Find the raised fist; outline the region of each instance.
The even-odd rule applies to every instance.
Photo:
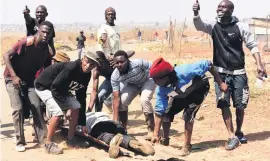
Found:
[[[30,12],[30,11],[26,5],[24,11],[23,9],[23,14],[29,14]]]
[[[194,16],[197,16],[199,12],[200,8],[200,4],[199,4],[198,0],[195,0],[197,1],[193,4],[193,8]]]

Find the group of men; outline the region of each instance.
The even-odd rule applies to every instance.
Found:
[[[101,25],[98,31],[98,51],[94,52],[88,51],[77,60],[72,62],[65,53],[56,53],[53,44],[54,30],[51,22],[44,20],[48,14],[45,6],[39,5],[36,10],[36,18],[31,18],[28,7],[23,11],[27,28],[27,37],[17,42],[12,49],[4,54],[4,60],[6,67],[4,74],[7,92],[8,92],[13,110],[12,114],[15,128],[16,146],[16,151],[25,151],[24,122],[24,109],[28,108],[32,111],[34,122],[35,135],[39,144],[44,145],[47,153],[54,154],[60,154],[64,151],[52,140],[61,118],[65,116],[69,121],[69,128],[66,145],[73,147],[79,144],[74,134],[78,125],[82,125],[82,131],[110,145],[109,153],[111,157],[116,158],[119,154],[119,146],[126,148],[148,155],[152,155],[156,152],[150,144],[140,142],[127,134],[128,118],[128,108],[135,97],[140,95],[140,103],[147,125],[148,133],[145,139],[154,143],[159,143],[165,146],[169,146],[170,134],[170,128],[176,114],[184,110],[183,117],[185,122],[184,129],[185,138],[181,156],[189,155],[192,150],[191,139],[195,116],[208,93],[210,87],[208,79],[205,74],[208,70],[214,76],[217,101],[217,107],[221,109],[223,118],[229,134],[229,138],[224,147],[228,150],[234,150],[240,143],[248,143],[241,129],[244,117],[244,110],[247,106],[249,97],[249,91],[245,67],[244,54],[242,46],[243,40],[250,50],[257,64],[258,77],[261,78],[267,74],[261,61],[260,54],[256,43],[247,26],[232,15],[234,8],[233,2],[226,0],[222,0],[217,9],[217,19],[212,23],[206,23],[202,21],[199,15],[200,6],[198,1],[193,5],[194,17],[194,24],[197,30],[205,32],[211,35],[213,39],[214,51],[213,61],[203,60],[189,64],[173,66],[163,58],[159,58],[152,63],[141,59],[130,59],[136,52],[121,50],[120,33],[114,22],[116,18],[116,11],[110,7],[105,10],[106,24]],[[233,127],[230,106],[230,97],[232,97],[233,105],[236,109],[236,131]],[[93,77],[93,87],[87,109],[86,98],[86,93],[91,76]],[[46,126],[43,116],[41,101],[45,104],[47,116],[49,120],[48,126]],[[113,114],[112,118],[102,111],[103,102]],[[99,76],[106,78],[99,87]],[[154,108],[151,101],[155,93],[156,102]],[[79,145],[85,147],[88,146],[87,142]],[[160,132],[161,125],[163,129],[162,138]],[[95,112],[91,111],[95,105]]]

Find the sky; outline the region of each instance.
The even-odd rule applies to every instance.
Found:
[[[26,5],[27,5],[30,10],[30,14],[34,17],[36,7],[41,4],[46,6],[49,14],[46,19],[56,24],[67,23],[86,23],[99,24],[105,22],[104,17],[104,12],[106,8],[111,6],[116,9],[117,15],[117,19],[116,23],[143,22],[155,21],[162,22],[168,21],[170,16],[178,21],[183,21],[185,17],[189,20],[192,20],[193,11],[192,10],[192,6],[195,0],[1,0],[0,13],[1,11],[1,24],[23,24],[24,20],[22,12]],[[243,18],[258,17],[265,17],[270,11],[270,0],[232,0],[235,5],[234,15],[241,19]],[[214,18],[216,14],[216,9],[220,0],[199,0],[201,7],[200,15],[205,19],[209,20]]]

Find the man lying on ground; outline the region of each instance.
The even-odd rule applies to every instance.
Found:
[[[171,123],[174,119],[174,115],[184,110],[183,116],[185,123],[185,128],[184,132],[185,136],[184,147],[183,145],[181,156],[189,155],[192,149],[191,146],[191,135],[192,135],[194,119],[202,103],[207,95],[209,91],[210,86],[208,80],[205,76],[205,74],[208,70],[214,77],[216,82],[218,83],[220,90],[227,91],[227,86],[222,80],[219,74],[215,71],[214,67],[211,62],[206,60],[202,60],[192,64],[185,64],[177,66],[174,68],[167,62],[162,58],[158,58],[152,65],[150,69],[150,77],[154,79],[155,82],[158,86],[156,90],[155,123],[155,128],[153,137],[151,141],[154,142],[159,142],[159,131],[162,124],[163,130],[163,137],[161,144],[165,145],[169,145],[169,135]]]
[[[139,141],[132,137],[128,135],[125,129],[119,123],[112,120],[106,113],[100,112],[87,112],[86,115],[86,121],[87,133],[95,138],[96,138],[104,142],[109,145],[110,145],[109,152],[109,156],[112,158],[116,158],[119,154],[120,148],[119,150],[119,145],[124,148],[148,155],[154,155],[155,152],[153,147],[150,145],[146,143],[140,143]]]
[[[91,52],[87,52],[84,57],[80,60],[62,63],[57,63],[46,68],[39,76],[35,81],[35,85],[36,91],[41,100],[45,103],[48,114],[50,118],[50,122],[48,127],[48,131],[47,140],[45,146],[46,152],[52,154],[60,154],[64,151],[52,141],[57,126],[58,126],[61,116],[63,116],[63,111],[67,110],[66,116],[69,120],[69,130],[66,144],[73,147],[76,146],[77,142],[74,136],[76,128],[78,122],[79,112],[83,111],[78,109],[82,107],[80,99],[85,100],[87,87],[91,77],[91,70],[96,67],[99,63],[97,59],[95,54]],[[85,122],[85,108],[83,114],[80,118]],[[76,91],[76,98],[72,95],[71,91]]]

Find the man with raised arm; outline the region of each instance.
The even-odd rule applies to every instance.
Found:
[[[251,52],[256,62],[257,66],[258,77],[261,79],[267,74],[262,63],[258,48],[253,36],[249,30],[249,26],[241,22],[234,16],[232,16],[234,9],[234,4],[228,0],[222,0],[219,4],[216,11],[218,13],[215,21],[207,23],[202,21],[199,14],[200,6],[198,1],[193,5],[194,17],[193,21],[196,29],[211,35],[213,40],[213,64],[218,72],[220,73],[222,79],[229,87],[228,92],[223,93],[220,89],[218,84],[215,83],[217,102],[217,107],[221,109],[224,122],[230,137],[227,142],[225,148],[228,150],[233,150],[239,145],[239,141],[242,143],[247,143],[247,139],[245,138],[242,130],[241,130],[244,118],[244,111],[247,106],[249,98],[249,91],[248,80],[245,68],[245,54],[242,45],[245,41],[246,46]],[[236,131],[234,131],[232,120],[232,115],[229,107],[231,106],[230,101],[232,97],[233,105],[236,109]]]

